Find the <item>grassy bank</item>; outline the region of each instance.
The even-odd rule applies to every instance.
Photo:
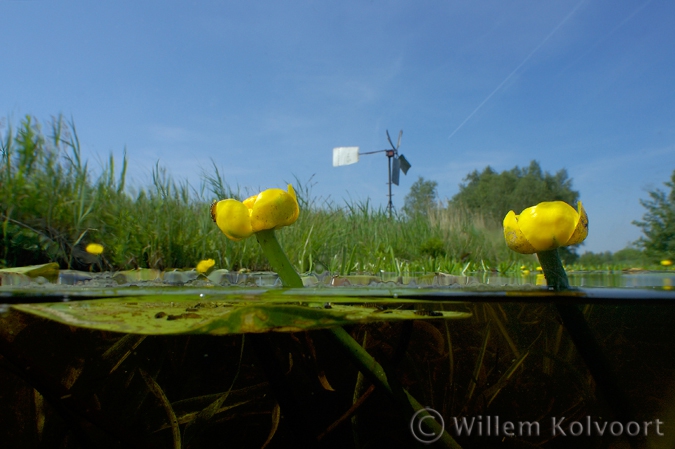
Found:
[[[125,186],[126,160],[116,161],[111,156],[96,176],[83,158],[74,123],[57,118],[45,127],[28,116],[14,129],[8,126],[1,138],[2,161],[0,167],[0,220],[2,224],[0,266],[19,266],[55,261],[63,268],[117,270],[141,267],[162,269],[195,267],[201,259],[215,259],[217,268],[263,270],[268,268],[255,239],[234,242],[227,240],[210,219],[209,207],[212,200],[230,197],[242,199],[239,189],[232,189],[215,167],[197,187],[175,180],[158,165],[154,167],[151,185],[133,192]],[[504,243],[501,227],[465,210],[446,208],[436,209],[414,217],[398,216],[390,219],[385,209],[372,208],[369,202],[338,204],[313,198],[310,183],[295,182],[302,214],[295,224],[278,232],[281,243],[299,272],[330,270],[335,273],[388,271],[401,273],[442,271],[447,273],[494,269],[501,271],[517,270],[523,263],[534,268],[537,260],[532,256],[521,256],[509,251]],[[102,256],[94,256],[83,250],[88,243],[100,243],[106,248]]]

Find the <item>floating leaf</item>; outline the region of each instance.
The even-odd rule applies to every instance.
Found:
[[[121,271],[116,273],[113,277],[118,283],[123,284],[135,282],[152,281],[160,280],[162,276],[162,271],[155,269],[140,268],[140,269]]]
[[[59,272],[59,267],[58,263],[47,263],[47,264],[27,266],[23,267],[7,268],[1,268],[0,273],[13,273],[25,275],[34,278],[39,276],[48,277],[53,277],[58,276]]]
[[[420,315],[409,302],[405,304],[409,309],[374,307],[375,297],[367,305],[354,304],[354,298],[330,298],[335,302],[328,308],[321,306],[325,298],[303,298],[307,303],[291,302],[252,301],[245,297],[196,301],[194,297],[154,295],[147,296],[77,301],[58,303],[24,304],[12,306],[17,310],[57,321],[67,325],[117,332],[151,335],[194,334],[209,334],[213,335],[270,332],[292,332],[358,323],[410,319],[425,319],[442,318],[451,319],[466,318],[472,315],[466,312],[446,311],[435,312],[432,316]],[[338,299],[351,300],[352,304],[336,303]]]

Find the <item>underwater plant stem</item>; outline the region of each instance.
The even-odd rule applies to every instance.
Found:
[[[613,412],[617,421],[625,424],[636,420],[636,414],[629,398],[620,386],[614,370],[592,331],[589,326],[582,312],[577,305],[557,303],[556,307],[564,326],[567,330],[581,357],[584,361],[597,386],[598,390]],[[644,436],[627,438],[632,448],[645,447]]]
[[[619,421],[625,423],[633,421],[635,416],[632,406],[625,393],[620,387],[611,365],[590,328],[583,314],[576,304],[556,303],[556,308],[566,329],[585,363],[599,390]],[[568,278],[564,269],[557,249],[537,253],[538,258],[546,279],[548,287],[554,291],[564,291],[570,288]],[[634,439],[630,439],[631,447],[642,447],[642,441],[635,442]]]
[[[567,275],[563,266],[557,249],[552,250],[536,252],[549,288],[555,291],[561,291],[569,289],[569,283]]]
[[[410,423],[417,412],[425,409],[420,403],[398,384],[395,378],[389,381],[385,369],[347,332],[340,326],[327,329],[329,335],[357,366],[361,372],[375,384],[386,392],[405,409]],[[300,288],[304,286],[300,277],[291,264],[277,240],[273,229],[256,232],[256,237],[273,270],[278,274],[284,287]],[[428,412],[423,412],[422,416],[428,416],[432,419],[424,419],[424,422],[433,433],[441,436],[438,442],[441,446],[456,449],[462,448]],[[262,343],[264,337],[253,334],[252,340],[263,364],[270,360],[269,345]],[[287,397],[287,391],[279,381],[275,390],[279,393],[280,403],[282,410],[295,409],[291,398]],[[270,366],[265,370],[269,373],[279,373],[279,368]],[[271,379],[270,384],[276,384]]]
[[[378,362],[374,360],[366,350],[354,340],[350,334],[340,327],[335,327],[327,330],[332,338],[349,356],[352,361],[356,364],[358,369],[372,382],[378,387],[387,392],[389,396],[396,400],[400,400],[398,395],[387,377],[386,371]],[[443,447],[461,449],[461,447],[431,415],[431,419],[424,419],[424,423],[428,426],[433,433],[437,435],[442,435],[437,443]],[[413,419],[413,415],[417,411],[426,409],[418,401],[405,390],[403,390],[405,403],[399,405],[406,407],[409,421]],[[418,418],[415,422],[419,422]]]
[[[277,240],[273,229],[260,231],[255,234],[258,241],[273,270],[277,273],[284,287],[297,288],[302,288],[303,284],[302,280],[291,264]]]

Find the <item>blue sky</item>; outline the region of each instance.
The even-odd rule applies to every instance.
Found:
[[[526,166],[535,158],[550,173],[566,168],[590,216],[590,234],[581,251],[617,251],[640,236],[640,229],[630,223],[645,214],[638,201],[670,178],[675,166],[675,3],[667,0],[479,1],[442,0],[398,1],[121,1],[0,0],[0,116],[13,125],[28,113],[43,121],[61,113],[74,120],[86,158],[95,166],[112,152],[120,160],[126,146],[131,183],[148,186],[157,160],[176,179],[186,179],[196,186],[213,159],[230,185],[253,190],[281,186],[295,178],[313,184],[313,195],[340,203],[370,199],[372,205],[387,205],[387,163],[384,154],[363,156],[358,164],[332,168],[332,147],[359,145],[364,152],[387,148],[385,132],[404,131],[400,150],[413,165],[394,192],[397,209],[417,176],[437,181],[440,199],[453,197],[466,174],[490,166],[497,171]]]

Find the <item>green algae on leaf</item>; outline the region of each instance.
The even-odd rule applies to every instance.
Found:
[[[67,325],[107,331],[148,335],[195,334],[225,335],[230,334],[272,332],[291,332],[378,321],[395,321],[405,319],[432,319],[436,318],[457,319],[471,317],[469,312],[439,311],[430,315],[416,313],[416,310],[382,309],[372,306],[344,304],[332,304],[329,309],[318,305],[304,305],[296,302],[288,303],[253,301],[241,302],[222,300],[195,301],[194,297],[171,296],[169,300],[164,296],[144,296],[57,303],[25,304],[12,306],[17,310],[60,322]]]

